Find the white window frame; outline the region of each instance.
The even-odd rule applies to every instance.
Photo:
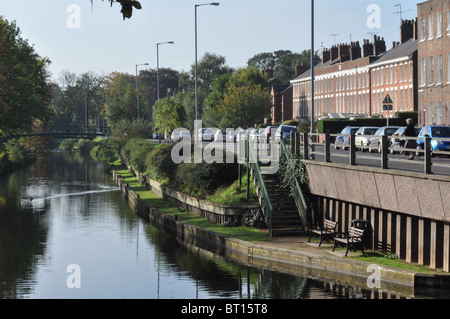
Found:
[[[439,56],[438,54],[437,65],[437,85],[441,85],[443,81],[443,56],[441,53]]]
[[[438,38],[442,37],[443,33],[443,13],[441,12],[437,14],[437,19],[436,32],[437,30],[436,37]]]
[[[434,36],[434,16],[432,15],[431,14],[428,18],[428,29],[429,35],[428,40],[433,40]]]
[[[434,58],[435,57],[431,56],[429,58],[429,86],[435,85],[434,84],[434,72],[435,68],[434,64]]]
[[[420,21],[420,41],[425,41],[426,39],[426,25],[425,18],[421,18]]]
[[[421,61],[421,69],[420,82],[420,86],[423,87],[426,85],[426,58],[422,58]]]

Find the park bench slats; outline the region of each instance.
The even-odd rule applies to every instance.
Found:
[[[312,229],[310,231],[310,235],[308,241],[309,243],[314,233],[320,236],[320,241],[318,246],[320,247],[323,241],[329,239],[333,239],[335,236],[338,222],[332,221],[333,220],[324,219],[323,224],[323,225],[318,228]]]

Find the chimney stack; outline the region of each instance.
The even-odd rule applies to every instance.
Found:
[[[400,34],[400,43],[402,44],[406,42],[412,38],[414,38],[415,28],[414,24],[415,24],[414,20],[403,20],[401,21]]]
[[[296,77],[302,74],[306,71],[303,63],[297,63],[295,69],[295,77]]]
[[[330,52],[331,58],[330,56],[331,61],[332,61],[338,58],[338,47],[334,45],[331,48]]]
[[[364,39],[363,42],[363,57],[367,57],[372,55],[374,50],[373,48],[373,44],[367,39]]]
[[[322,64],[324,64],[329,61],[330,61],[331,57],[331,53],[329,49],[324,49],[322,52]]]
[[[347,44],[339,44],[338,47],[338,55],[341,61],[341,62],[345,62],[349,60],[350,60],[350,46]]]
[[[382,38],[378,36],[375,35],[374,38],[374,46],[373,51],[374,49],[373,55],[377,56],[384,52],[386,52],[386,46],[384,38]]]
[[[269,68],[265,68],[262,70],[262,74],[265,75],[267,75],[269,79],[272,79],[274,75],[273,69],[270,66]]]
[[[361,58],[361,49],[359,41],[355,42],[353,42],[351,43],[350,54],[350,58],[351,60],[355,60]]]

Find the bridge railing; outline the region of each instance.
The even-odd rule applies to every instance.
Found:
[[[291,151],[303,156],[306,159],[327,162],[334,162],[343,163],[351,165],[357,165],[376,166],[385,169],[403,166],[401,165],[394,166],[393,163],[423,166],[413,170],[428,174],[432,174],[434,169],[443,171],[450,173],[450,161],[437,161],[433,159],[438,155],[445,155],[450,156],[450,151],[437,151],[432,149],[432,143],[438,143],[450,140],[450,138],[426,138],[398,136],[376,136],[379,140],[379,145],[356,145],[355,140],[355,135],[347,135],[323,133],[294,133],[291,139]],[[415,148],[393,147],[389,144],[391,139],[400,139],[404,140],[406,145],[408,140],[420,141],[424,142],[422,148]],[[348,152],[332,152],[332,149],[342,148],[343,144],[337,144],[331,141],[337,137],[343,137],[348,139],[348,144],[344,145]],[[409,156],[401,157],[396,157],[391,155],[398,152],[403,153],[413,152],[421,160],[415,161],[408,160]],[[374,135],[358,135],[358,137],[374,138]],[[369,156],[366,151],[370,153],[376,152],[379,156],[371,154]]]

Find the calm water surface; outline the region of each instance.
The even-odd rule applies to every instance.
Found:
[[[172,299],[239,298],[243,299],[258,298],[306,299],[317,298],[373,298],[374,292],[265,270],[250,268],[221,258],[201,255],[179,245],[168,236],[152,227],[134,213],[120,194],[102,165],[72,153],[50,152],[44,161],[0,179],[0,298],[31,298],[54,299],[97,298],[106,299],[125,298]]]

